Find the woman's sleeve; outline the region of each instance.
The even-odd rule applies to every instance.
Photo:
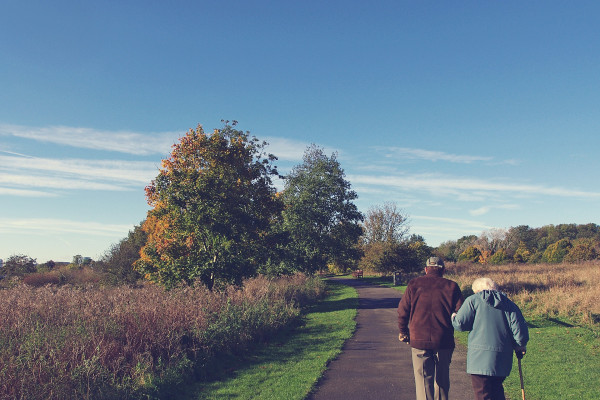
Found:
[[[516,346],[522,347],[526,346],[529,339],[528,327],[526,322],[519,307],[515,303],[514,309],[510,314],[509,318],[510,326],[513,336],[514,341]]]
[[[473,322],[475,317],[475,308],[472,295],[471,297],[467,298],[458,311],[456,315],[452,320],[453,328],[459,331],[471,331],[473,326]]]

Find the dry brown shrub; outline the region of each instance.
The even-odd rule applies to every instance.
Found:
[[[299,297],[305,300],[312,290],[314,299],[323,287],[303,275],[275,280],[257,278],[247,281],[243,288],[230,287],[221,292],[211,292],[203,286],[183,287],[168,291],[151,284],[138,288],[125,287],[53,286],[34,287],[23,285],[0,291],[0,399],[19,399],[77,398],[90,399],[134,398],[155,394],[159,383],[169,383],[169,379],[189,373],[206,363],[220,351],[238,351],[254,340],[264,338],[272,331],[290,322],[299,312],[295,303]],[[80,282],[88,283],[94,279],[83,272]]]
[[[582,323],[591,324],[600,323],[600,269],[600,261],[596,260],[579,263],[545,264],[512,264],[499,266],[467,264],[447,264],[448,278],[456,281],[464,291],[469,288],[475,279],[484,276],[491,278],[499,285],[501,290],[508,294],[511,299],[533,315],[568,318]]]
[[[35,287],[39,287],[44,286],[49,284],[53,285],[57,285],[61,283],[61,280],[58,272],[50,272],[34,273],[28,275],[23,278],[23,283],[27,284],[27,285]]]

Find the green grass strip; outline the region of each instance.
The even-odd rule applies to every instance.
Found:
[[[244,360],[238,360],[234,370],[227,371],[217,380],[196,385],[184,398],[189,399],[294,399],[304,399],[324,372],[328,363],[340,353],[344,342],[353,335],[356,325],[355,319],[358,305],[358,294],[354,288],[328,281],[328,295],[324,300],[311,307],[303,317],[303,323],[276,338],[266,345],[261,346],[245,356]]]
[[[530,321],[530,341],[527,347],[527,353],[522,361],[525,395],[528,400],[551,399],[568,399],[595,400],[600,398],[600,339],[597,333],[585,327],[570,326],[559,321],[541,319]],[[522,399],[517,359],[513,358],[513,371],[504,384],[507,397],[513,400]],[[456,332],[457,339],[463,344],[467,345],[467,332]]]

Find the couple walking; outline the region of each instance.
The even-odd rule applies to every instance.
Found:
[[[529,337],[526,323],[519,308],[500,291],[490,278],[480,278],[475,280],[472,287],[475,294],[464,300],[461,292],[456,282],[443,278],[445,266],[439,257],[432,257],[427,260],[424,275],[410,281],[398,307],[399,340],[411,345],[417,400],[447,400],[450,386],[449,367],[454,349],[454,329],[461,331],[469,331],[467,358],[467,373],[471,374],[472,384],[476,400],[505,400],[503,382],[510,373],[512,366],[512,356],[513,350],[520,359],[524,355]]]

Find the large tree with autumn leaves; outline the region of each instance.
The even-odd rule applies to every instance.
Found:
[[[190,284],[199,279],[211,289],[215,284],[240,282],[244,278],[254,275],[259,267],[268,259],[271,236],[270,230],[273,219],[280,215],[282,205],[272,184],[272,177],[278,175],[274,162],[276,157],[265,152],[266,144],[248,133],[235,129],[236,123],[225,122],[224,127],[209,134],[205,133],[201,126],[191,130],[175,144],[169,157],[164,160],[157,176],[146,189],[147,200],[151,208],[142,227],[148,235],[147,242],[141,251],[141,258],[136,263],[136,267],[149,279],[168,287],[184,282]]]

